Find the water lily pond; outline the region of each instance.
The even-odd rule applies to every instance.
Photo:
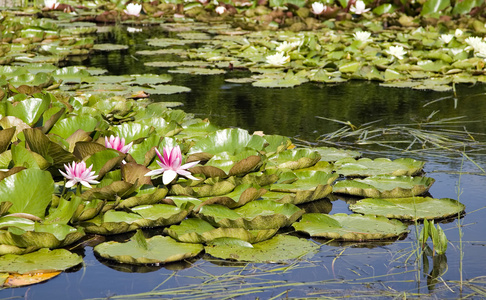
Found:
[[[43,8],[5,9],[0,12],[2,35],[0,75],[0,275],[2,284],[0,298],[126,299],[291,298],[394,298],[398,297],[479,298],[486,296],[484,219],[484,186],[486,182],[486,107],[484,18],[432,21],[435,12],[427,6],[425,17],[404,17],[396,6],[368,8],[372,1],[350,1],[323,1],[326,6],[296,1],[242,8],[232,2],[220,5],[198,1],[183,4],[145,2],[143,8],[112,3],[75,5],[50,3]],[[457,5],[448,12],[456,15],[467,8]],[[483,4],[469,1],[471,11]]]

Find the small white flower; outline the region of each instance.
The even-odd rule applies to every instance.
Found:
[[[407,53],[402,46],[390,46],[389,50],[386,50],[384,51],[390,55],[394,56],[399,59],[401,60],[406,53],[407,55]]]
[[[367,42],[372,40],[370,39],[371,33],[367,31],[360,31],[356,32],[352,35],[354,36],[356,40],[363,42]]]
[[[446,44],[447,44],[452,41],[452,40],[454,36],[453,34],[442,34],[439,38],[440,40]]]
[[[285,41],[279,45],[276,49],[277,52],[288,52],[302,45],[302,41],[290,42]]]
[[[456,36],[454,37],[459,37],[463,35],[463,31],[459,29],[456,29],[454,35]]]
[[[350,11],[355,14],[362,14],[369,11],[371,9],[366,9],[366,5],[365,4],[362,0],[358,0],[354,5],[350,7]]]
[[[475,52],[479,52],[480,50],[486,46],[485,44],[480,37],[469,37],[464,41],[470,46],[466,47],[466,50],[471,50],[472,48]]]
[[[311,13],[318,15],[324,12],[327,8],[325,5],[319,2],[314,2],[312,5]]]
[[[57,2],[57,0],[44,0],[45,7],[49,9],[57,9],[57,7],[58,7],[60,3]]]
[[[267,56],[266,59],[267,63],[273,66],[282,66],[288,62],[290,61],[290,56],[287,56],[283,53],[285,52],[277,52],[276,54]]]
[[[132,33],[138,32],[142,32],[142,29],[141,28],[127,27],[127,32]]]
[[[135,16],[139,16],[140,13],[142,8],[142,5],[140,4],[129,3],[124,11],[126,15]]]
[[[215,8],[215,12],[219,14],[220,15],[226,12],[226,8],[223,6],[219,6]]]

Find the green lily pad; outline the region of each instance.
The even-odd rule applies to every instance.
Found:
[[[143,88],[143,91],[150,94],[159,94],[168,95],[173,94],[190,92],[191,90],[190,88],[182,86],[172,85],[152,85],[149,87]],[[142,89],[138,88],[135,88],[134,91],[135,92]]]
[[[283,204],[268,200],[260,200],[250,202],[245,205],[234,210],[232,210],[225,206],[217,204],[202,206],[197,216],[202,219],[208,222],[215,227],[238,228],[253,229],[268,229],[284,227],[288,226],[297,220],[304,212],[294,205],[287,203]]]
[[[203,152],[215,155],[223,152],[227,152],[232,155],[242,152],[248,148],[259,151],[263,149],[265,145],[265,141],[263,137],[256,135],[250,135],[245,129],[224,129],[210,133],[207,137],[196,142],[194,146],[190,150],[188,154]]]
[[[23,274],[31,274],[43,272],[66,270],[83,262],[82,257],[67,250],[63,249],[57,249],[53,250],[45,249],[41,249],[35,252],[23,255],[8,254],[0,257],[0,272],[16,273]]]
[[[371,214],[391,218],[417,220],[422,219],[439,219],[453,216],[457,216],[465,210],[465,205],[455,200],[447,198],[438,199],[429,197],[411,197],[409,198],[390,198],[384,199],[370,198],[362,199],[354,204],[350,204],[349,209],[355,212],[365,214]]]
[[[399,236],[407,232],[407,226],[397,220],[390,220],[384,217],[379,216],[355,214],[349,215],[340,213],[331,215],[317,213],[303,214],[300,221],[292,225],[296,230],[305,232],[314,237],[322,237],[332,239],[358,241],[382,239],[390,238]]]
[[[193,206],[191,203],[189,203],[180,207],[165,204],[143,205],[131,208],[132,213],[121,211],[108,210],[105,214],[101,215],[89,220],[82,222],[81,225],[85,228],[86,232],[106,235],[122,233],[132,231],[140,228],[149,227],[166,226],[176,224],[186,218]]]
[[[312,150],[314,150],[318,152],[321,156],[321,160],[323,161],[334,162],[339,160],[342,159],[350,157],[352,158],[356,158],[361,156],[361,153],[357,151],[352,150],[348,150],[331,147],[320,147],[316,148],[312,148]]]
[[[52,134],[56,134],[60,136],[65,139],[72,135],[75,132],[80,129],[84,130],[86,132],[92,132],[96,128],[99,123],[97,119],[89,115],[77,115],[60,120],[54,124],[50,132]]]
[[[85,234],[82,228],[77,229],[65,224],[45,224],[33,223],[31,230],[27,231],[16,227],[14,222],[8,231],[0,231],[0,244],[10,245],[25,248],[29,248],[33,250],[43,248],[60,248],[69,245],[83,237]]]
[[[257,199],[261,197],[267,190],[255,187],[250,184],[241,184],[236,187],[231,193],[215,197],[210,197],[209,199],[201,198],[203,202],[194,209],[197,213],[203,205],[215,204],[219,204],[232,208],[240,207],[249,202]]]
[[[50,173],[49,172],[36,169],[25,169],[0,181],[0,202],[10,201],[13,205],[9,209],[9,213],[26,213],[31,214],[40,218],[44,218],[47,207],[51,201],[54,190],[54,182]]]
[[[293,149],[280,152],[276,156],[269,159],[269,165],[273,165],[280,169],[288,168],[292,170],[310,167],[316,164],[321,158],[320,154],[316,151],[311,150],[313,149],[301,148],[303,149]]]
[[[313,256],[318,250],[319,246],[312,241],[288,235],[278,235],[273,238],[259,243],[251,244],[242,240],[225,238],[216,240],[209,245],[205,247],[205,252],[214,257],[225,259],[263,263],[281,263],[296,259]]]
[[[135,78],[135,82],[130,82],[130,84],[145,85],[150,85],[166,83],[170,82],[172,80],[172,76],[171,76],[167,74],[147,74],[139,75],[141,74],[138,74],[134,75],[130,75]]]
[[[399,198],[415,196],[427,192],[431,186],[435,181],[433,178],[425,177],[395,176],[383,175],[378,175],[362,179],[344,180],[336,183],[333,188],[333,192],[373,198]]]
[[[174,69],[167,71],[170,73],[184,74],[199,75],[214,75],[225,74],[226,72],[225,70],[219,69],[199,68],[176,68],[178,69]]]
[[[104,43],[106,44],[96,44],[91,48],[94,50],[101,51],[105,51],[109,52],[114,51],[126,50],[130,47],[128,45],[112,44]]]
[[[285,195],[279,199],[272,198],[278,202],[285,203],[300,204],[324,198],[333,191],[331,185],[337,178],[338,174],[331,174],[320,171],[302,171],[295,173],[298,179],[291,183],[282,183],[272,184],[269,191],[276,192],[295,193],[295,196]],[[275,197],[275,194],[270,196]]]
[[[345,158],[335,162],[336,173],[346,176],[371,176],[378,175],[411,176],[417,174],[422,170],[425,163],[423,161],[419,161],[409,158],[400,158],[393,161],[387,158],[379,158],[372,160],[373,159],[364,158],[357,160],[350,158]]]
[[[93,249],[95,253],[106,259],[115,260],[122,263],[133,264],[147,264],[166,263],[178,261],[198,255],[204,248],[201,244],[182,243],[178,242],[170,237],[162,236],[155,236],[146,240],[140,230],[131,240],[125,243],[120,243],[112,241],[99,244]]]
[[[180,225],[174,225],[164,229],[164,233],[168,234],[173,238],[181,242],[194,243],[207,243],[219,238],[236,238],[251,243],[256,243],[271,238],[279,229],[249,230],[242,228],[215,228],[207,222],[198,218],[191,218],[182,221]]]

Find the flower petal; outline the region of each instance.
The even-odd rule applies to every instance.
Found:
[[[168,170],[163,173],[163,184],[166,185],[170,184],[176,177],[177,175],[178,174],[174,171],[172,170]]]

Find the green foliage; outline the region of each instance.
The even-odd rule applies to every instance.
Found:
[[[433,245],[433,251],[440,255],[445,254],[448,244],[448,240],[444,232],[438,223],[436,227],[433,220],[429,221],[425,219],[423,227],[419,235],[419,241],[423,248],[424,248],[429,237],[431,238]]]

